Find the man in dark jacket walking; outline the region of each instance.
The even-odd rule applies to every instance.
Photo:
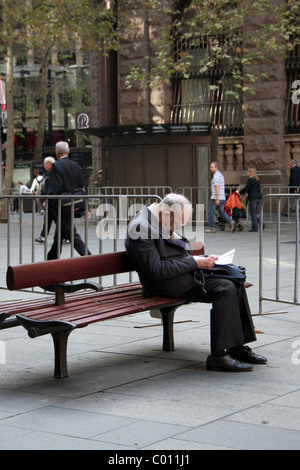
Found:
[[[300,169],[297,165],[297,164],[296,160],[292,159],[290,161],[290,174],[289,181],[290,193],[295,194],[299,193],[300,183]]]
[[[295,194],[299,193],[300,183],[300,168],[297,164],[296,160],[291,158],[290,163],[290,173],[289,182],[290,192],[291,194]],[[296,198],[291,201],[290,209],[291,213],[295,211],[296,203]]]
[[[84,190],[85,185],[82,170],[79,165],[68,157],[70,152],[68,143],[63,141],[56,144],[56,154],[57,160],[52,166],[48,187],[48,195],[74,194],[79,190]],[[71,211],[72,207],[70,203],[66,204],[62,200],[61,209],[61,221],[60,252],[61,252],[63,239],[71,240]],[[47,260],[56,259],[58,256],[58,229],[57,225],[58,213],[58,201],[54,199],[50,199],[50,208],[56,227],[53,244],[47,256]],[[91,254],[88,249],[86,252],[85,245],[77,232],[74,225],[74,249],[82,256],[89,254]]]
[[[299,193],[300,183],[300,168],[299,168],[295,159],[291,159],[289,163],[290,168],[289,185],[289,193],[291,194],[295,194]],[[287,216],[289,215],[289,213],[295,212],[296,202],[296,198],[291,198],[293,199],[288,199],[286,204],[282,213],[282,215]]]

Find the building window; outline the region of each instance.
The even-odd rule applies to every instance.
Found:
[[[174,47],[174,53],[175,59],[184,52],[189,53],[190,66],[188,72],[188,77],[182,73],[175,74],[173,78],[173,104],[171,110],[171,121],[174,124],[187,123],[212,123],[214,127],[219,130],[220,135],[243,135],[243,97],[239,83],[228,70],[227,64],[224,64],[224,59],[207,70],[202,70],[199,64],[204,55],[209,55],[214,43],[213,38],[203,37],[195,42],[195,39],[181,41],[177,41]]]
[[[287,108],[287,133],[300,133],[300,46],[298,43],[289,53],[288,57],[286,61],[287,81],[288,85]],[[297,89],[299,91],[296,93]]]

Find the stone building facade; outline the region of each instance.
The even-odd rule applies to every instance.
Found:
[[[227,184],[238,185],[245,181],[247,168],[253,166],[257,169],[262,183],[272,185],[287,185],[289,174],[289,158],[295,158],[300,165],[300,130],[298,121],[293,132],[288,132],[288,118],[287,113],[290,97],[291,78],[288,73],[287,62],[283,56],[270,56],[265,62],[243,71],[256,75],[263,73],[268,77],[254,84],[255,94],[246,93],[243,97],[243,131],[238,133],[220,132],[218,136],[218,147],[217,156]],[[156,48],[155,39],[160,32],[161,24],[170,20],[166,15],[150,14],[143,9],[134,11],[131,20],[131,27],[124,31],[123,38],[119,51],[104,59],[96,58],[92,71],[92,77],[99,82],[101,93],[100,103],[94,100],[93,127],[150,125],[169,124],[174,103],[174,83],[160,83],[153,87],[144,87],[142,83],[136,82],[130,90],[126,88],[126,77],[132,67],[149,68]],[[294,69],[300,73],[300,65],[299,50],[292,59]],[[216,157],[216,153],[212,153],[210,148],[206,172],[208,184],[209,182],[209,164],[211,159]],[[142,141],[138,139],[134,142],[130,141],[130,146],[143,146]],[[190,185],[200,185],[197,179],[191,180]],[[104,115],[98,110],[112,110]],[[117,146],[126,145],[126,138],[122,144],[118,140]],[[108,87],[110,93],[102,93]],[[296,114],[299,122],[299,108]],[[106,76],[102,77],[105,69]],[[110,141],[109,147],[114,144]],[[124,180],[124,185],[129,183]]]

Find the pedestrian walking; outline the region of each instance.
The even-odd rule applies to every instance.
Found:
[[[68,143],[61,141],[56,144],[56,153],[57,161],[53,163],[49,181],[48,192],[49,195],[68,195],[77,194],[81,191],[84,192],[84,179],[81,167],[69,158],[70,149]],[[61,223],[60,246],[61,253],[63,240],[71,240],[71,232],[72,206],[70,202],[66,203],[62,202],[61,207]],[[47,260],[56,259],[58,256],[58,230],[57,226],[58,218],[58,203],[57,199],[51,199],[49,203],[53,218],[56,224],[56,228],[53,243],[47,255]],[[86,253],[85,245],[74,225],[74,248],[80,255],[91,254],[88,249]]]
[[[45,210],[45,202],[43,200],[42,205],[44,217],[43,227],[39,237],[34,240],[39,243],[45,243],[46,222],[46,216],[47,218],[47,235],[49,234],[50,230],[53,220],[53,215],[48,205],[48,210]],[[48,185],[51,172],[52,166],[56,159],[51,156],[47,156],[44,160],[43,165],[46,172],[42,184],[41,195],[47,195],[48,191]]]
[[[290,169],[289,186],[289,190],[290,194],[297,194],[299,193],[300,183],[300,168],[297,164],[296,160],[291,158],[290,163]],[[290,213],[295,211],[296,203],[296,198],[291,201],[290,209]]]
[[[235,229],[235,223],[232,219],[224,210],[224,206],[226,202],[225,189],[225,182],[223,174],[220,172],[218,162],[212,162],[210,166],[210,170],[213,175],[211,183],[211,198],[209,203],[208,214],[209,229],[204,232],[209,233],[216,233],[215,216],[215,212],[216,210],[221,218],[230,225],[232,233]]]
[[[30,190],[23,182],[19,181],[18,183],[19,187],[19,191],[20,195],[27,194],[31,194],[30,191]]]
[[[30,190],[31,194],[36,195],[41,195],[42,193],[42,189],[43,183],[45,176],[43,170],[39,170],[38,172],[38,176],[34,178]],[[36,199],[37,208],[38,212],[42,215],[43,215],[43,211],[42,200],[39,198]]]
[[[259,206],[262,199],[261,186],[260,181],[257,175],[257,172],[255,168],[249,168],[247,172],[248,178],[246,185],[243,189],[239,191],[239,195],[243,195],[247,193],[246,205],[249,203],[249,207],[251,219],[251,228],[249,232],[258,232],[258,226],[259,222],[258,215]]]

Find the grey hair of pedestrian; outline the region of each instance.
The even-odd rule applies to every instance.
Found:
[[[173,212],[181,212],[185,209],[183,208],[189,207],[192,212],[192,205],[191,203],[184,195],[175,193],[169,193],[169,194],[165,196],[159,205],[161,210],[163,211],[172,209]]]
[[[47,156],[46,158],[45,156],[44,163],[50,163],[51,165],[55,162],[55,158],[51,156]]]
[[[294,164],[297,164],[297,161],[295,159],[291,159],[290,162]]]
[[[68,154],[70,150],[69,147],[68,143],[64,141],[61,141],[56,143],[56,147],[55,147],[58,154],[59,155],[64,155]]]

